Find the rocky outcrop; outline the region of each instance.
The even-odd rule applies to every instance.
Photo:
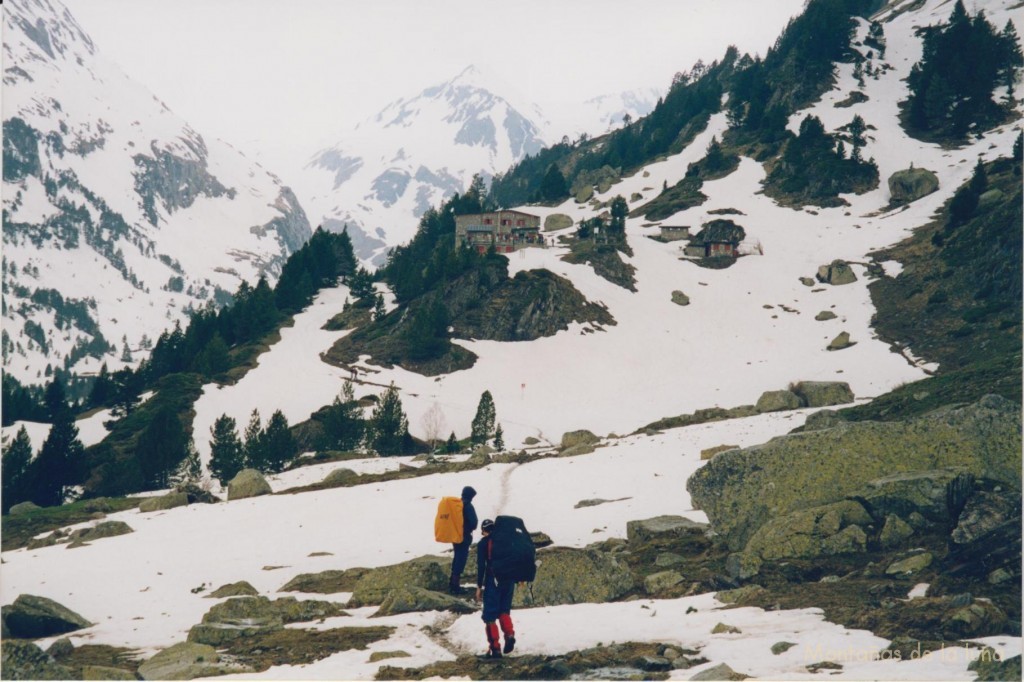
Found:
[[[72,680],[74,676],[71,669],[57,663],[35,643],[5,638],[0,644],[0,677],[5,680]]]
[[[235,500],[270,494],[272,490],[269,484],[260,472],[254,469],[243,469],[228,483],[228,500]]]
[[[443,591],[447,589],[450,571],[450,559],[434,556],[426,556],[402,563],[368,570],[354,585],[353,593],[348,603],[349,608],[371,605],[381,605],[392,591],[403,588],[417,587],[434,591]]]
[[[549,606],[580,603],[601,603],[616,600],[634,588],[634,579],[625,563],[611,554],[591,549],[559,548],[554,547],[536,553],[538,564],[536,578],[530,589],[517,589],[513,601],[514,606]]]
[[[738,673],[725,663],[718,665],[704,670],[688,678],[694,681],[736,681],[748,679],[750,676],[742,673]]]
[[[627,521],[627,542],[631,545],[672,545],[675,550],[679,551],[685,548],[688,552],[699,553],[711,545],[705,534],[709,529],[708,524],[693,521],[682,516],[665,515],[642,520]]]
[[[390,592],[373,616],[376,617],[423,611],[448,611],[461,614],[473,612],[476,608],[467,601],[441,592],[415,587],[400,587]]]
[[[352,592],[360,579],[375,569],[357,567],[344,570],[329,570],[313,574],[300,574],[283,586],[279,591],[292,591],[308,593],[331,594],[341,592]]]
[[[69,549],[83,546],[91,542],[104,538],[117,536],[134,532],[132,528],[122,521],[103,521],[92,527],[75,530],[69,536]]]
[[[347,468],[340,468],[331,471],[323,480],[324,487],[346,487],[355,484],[359,478],[359,474],[352,470]]]
[[[820,266],[816,275],[819,282],[830,284],[835,286],[849,284],[857,281],[856,275],[848,263],[838,259],[827,265]]]
[[[188,505],[188,497],[186,493],[175,491],[163,496],[148,498],[142,501],[139,506],[140,512],[149,512],[165,510],[177,507]]]
[[[16,516],[26,514],[40,509],[42,508],[30,501],[26,501],[13,505],[8,512],[10,516]]]
[[[967,501],[957,520],[957,524],[952,533],[952,540],[958,544],[974,542],[1011,520],[1021,518],[1021,497],[1020,493],[994,492],[975,492]]]
[[[939,181],[935,173],[929,170],[921,168],[911,168],[895,172],[887,179],[892,203],[896,205],[908,204],[936,191],[939,187]]]
[[[116,680],[134,681],[138,679],[134,673],[129,670],[107,666],[93,665],[84,665],[82,668],[82,680],[103,680],[107,681]]]
[[[191,642],[181,642],[161,651],[139,666],[138,673],[143,680],[185,680],[231,673],[251,672],[244,668],[221,663],[220,657],[215,648],[208,645]]]
[[[205,597],[208,598],[222,598],[242,596],[257,596],[258,592],[251,584],[246,581],[239,581],[239,582],[223,585]]]
[[[973,405],[938,412],[902,422],[873,422],[845,423],[829,429],[786,435],[754,447],[721,453],[696,472],[686,484],[695,506],[706,511],[712,526],[735,551],[743,548],[756,531],[771,519],[795,511],[829,504],[867,491],[868,483],[890,477],[954,467],[1019,491],[1021,483],[1021,424],[1020,407],[998,396],[988,396]],[[883,495],[875,495],[869,502],[878,513]],[[895,506],[887,511],[903,515]]]
[[[299,601],[292,597],[282,598],[272,601],[264,596],[232,598],[214,606],[204,615],[201,623],[191,628],[188,637],[189,642],[221,647],[237,639],[279,630],[287,623],[300,622],[347,615],[341,607],[333,602],[310,600]]]
[[[22,594],[17,597],[13,604],[2,608],[3,618],[11,637],[30,639],[42,638],[74,631],[93,625],[77,613],[50,599],[34,595]]]
[[[872,524],[873,520],[861,504],[848,500],[840,502],[796,511],[770,519],[752,535],[745,550],[766,560],[785,558],[805,558],[854,552],[862,552],[866,549],[867,537],[863,527]]]
[[[801,400],[796,394],[788,390],[778,390],[776,391],[767,391],[762,394],[755,405],[755,409],[760,413],[765,413],[786,410],[797,409],[801,407]]]
[[[797,383],[793,389],[794,393],[799,397],[803,405],[807,407],[823,407],[842,404],[852,403],[855,396],[848,383],[844,382],[812,381],[802,381]]]
[[[715,446],[701,450],[700,456],[701,460],[708,460],[715,456],[718,453],[738,448],[738,445],[724,445]]]

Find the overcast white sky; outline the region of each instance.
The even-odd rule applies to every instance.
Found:
[[[204,135],[219,137],[272,164],[286,158],[306,158],[322,147],[340,141],[354,125],[400,97],[412,97],[425,87],[448,80],[472,63],[499,77],[557,121],[564,111],[593,96],[650,86],[665,90],[675,72],[689,69],[698,58],[707,62],[719,58],[730,43],[747,52],[764,54],[791,16],[799,12],[804,0],[514,0],[288,0],[63,0],[100,49]]]

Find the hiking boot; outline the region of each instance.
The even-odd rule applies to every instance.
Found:
[[[491,659],[501,659],[503,655],[501,650],[494,648],[490,648],[484,658]]]
[[[459,585],[449,585],[449,594],[457,596],[462,596],[466,594],[466,590]]]
[[[503,650],[503,654],[508,654],[512,652],[515,646],[516,640],[514,636],[510,636],[505,638]]]

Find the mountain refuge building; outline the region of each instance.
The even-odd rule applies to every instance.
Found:
[[[485,253],[493,245],[497,253],[510,253],[529,246],[544,246],[544,239],[540,234],[540,217],[520,211],[510,210],[455,216],[456,226],[456,244],[468,243],[476,248],[480,254]]]

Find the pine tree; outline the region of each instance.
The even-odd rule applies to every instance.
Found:
[[[287,419],[281,410],[276,410],[269,420],[262,439],[262,447],[266,455],[266,470],[272,473],[279,473],[296,458],[298,448],[290,431]]]
[[[116,387],[110,376],[107,365],[104,361],[90,392],[87,404],[91,407],[96,407],[104,405],[111,399],[114,394]]]
[[[323,420],[323,435],[319,444],[320,448],[330,450],[353,450],[362,442],[365,426],[362,410],[354,397],[354,389],[351,381],[347,379],[343,386],[341,395],[335,398],[331,406],[326,410]]]
[[[501,424],[499,423],[496,428],[494,439],[494,446],[496,450],[501,451],[505,450],[505,444],[503,438],[503,430]]]
[[[403,410],[397,387],[392,382],[381,398],[377,406],[374,410],[367,429],[367,438],[369,446],[380,455],[385,456],[402,454],[404,448],[405,440],[408,434],[408,423],[407,418]]]
[[[970,188],[973,193],[979,197],[985,192],[988,186],[987,175],[984,165],[980,157],[976,163],[970,183]]]
[[[616,237],[622,237],[625,233],[625,224],[628,211],[628,205],[624,197],[618,195],[611,200],[610,207],[610,217],[609,230],[612,235]]]
[[[173,408],[166,406],[160,408],[140,435],[136,445],[135,454],[144,478],[145,484],[154,489],[161,489],[170,487],[172,474],[188,453],[189,438]]]
[[[540,190],[541,198],[546,201],[554,201],[566,198],[569,194],[569,190],[564,176],[555,163],[551,163],[548,168],[541,182]]]
[[[2,475],[2,510],[5,515],[13,505],[25,500],[31,495],[29,473],[32,456],[32,445],[26,429],[23,425],[19,430],[13,442],[5,447],[0,464],[0,475]]]
[[[185,450],[186,454],[184,458],[177,467],[171,477],[170,481],[173,486],[192,485],[198,485],[202,477],[202,464],[198,453],[195,447],[193,439],[189,438],[186,444]]]
[[[453,454],[458,452],[460,448],[454,432],[453,430],[446,442],[445,451],[449,454]]]
[[[84,448],[78,437],[79,433],[71,411],[65,408],[56,414],[51,429],[37,457],[31,466],[31,475],[34,485],[33,501],[41,506],[55,506],[63,503],[71,486],[78,480],[78,472],[83,464]]]
[[[374,298],[374,306],[373,317],[374,321],[379,321],[387,314],[383,297],[380,293],[377,293]]]
[[[225,414],[216,420],[211,430],[211,455],[209,466],[212,475],[219,481],[222,486],[226,486],[245,465],[245,455],[244,448],[239,438],[235,420]]]
[[[494,431],[496,416],[496,411],[492,396],[489,391],[484,391],[479,401],[476,413],[471,426],[471,441],[475,444],[480,444],[484,443],[491,438]]]
[[[262,471],[266,470],[266,454],[263,444],[263,436],[264,432],[258,410],[254,409],[252,413],[244,435],[245,466]]]

